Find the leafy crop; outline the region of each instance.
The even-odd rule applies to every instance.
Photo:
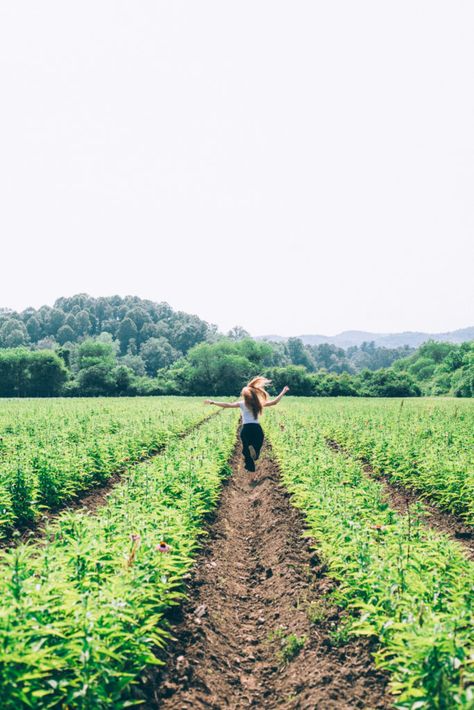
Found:
[[[339,604],[353,613],[350,627],[345,627],[344,636],[353,633],[377,638],[380,645],[375,657],[377,663],[390,673],[398,708],[425,709],[472,708],[474,703],[474,565],[466,559],[458,544],[426,527],[420,514],[403,516],[390,509],[380,484],[364,474],[360,463],[333,451],[327,446],[323,432],[326,428],[330,403],[316,400],[289,401],[266,418],[266,427],[286,485],[292,494],[294,503],[304,511],[312,534],[332,576],[339,582],[335,597]]]
[[[474,525],[474,408],[471,400],[381,400],[349,400],[329,401],[319,407],[319,426],[325,435],[335,440],[356,456],[369,462],[377,472],[388,474],[393,481],[420,492],[443,509],[461,516],[469,524]]]
[[[0,536],[8,536],[15,527],[25,527],[33,524],[44,509],[58,509],[84,491],[105,483],[117,469],[161,449],[180,434],[207,416],[200,400],[179,398],[156,399],[134,399],[118,399],[16,400],[3,400],[0,412]]]
[[[159,663],[159,652],[169,635],[164,614],[183,597],[182,577],[189,570],[205,516],[216,503],[222,478],[227,474],[227,462],[235,442],[235,418],[227,413],[214,418],[184,438],[174,440],[162,455],[130,469],[121,483],[114,488],[106,504],[93,515],[81,512],[64,512],[47,530],[43,544],[22,545],[2,553],[0,560],[0,693],[2,710],[16,710],[20,707],[44,709],[66,707],[84,710],[107,708],[121,709],[139,702],[136,686],[145,667]]]

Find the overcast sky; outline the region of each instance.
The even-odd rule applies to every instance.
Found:
[[[474,3],[469,0],[278,1],[80,0],[0,0],[0,305],[20,309],[54,302],[57,297],[84,291],[93,295],[134,294],[199,315],[225,329],[239,323],[255,334],[335,333],[344,329],[444,331],[473,324],[474,158]]]

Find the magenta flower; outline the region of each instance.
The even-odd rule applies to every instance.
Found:
[[[171,550],[171,546],[166,543],[167,542],[162,541],[157,545],[156,546],[156,550],[161,553],[169,553]]]

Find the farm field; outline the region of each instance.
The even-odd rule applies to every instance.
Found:
[[[0,562],[0,585],[2,600],[0,616],[0,694],[3,709],[23,707],[114,708],[128,707],[133,696],[133,685],[147,666],[157,663],[157,654],[168,634],[162,622],[166,609],[179,601],[182,576],[188,571],[203,517],[214,506],[235,438],[235,416],[214,417],[184,438],[172,440],[161,455],[130,469],[109,496],[106,504],[92,514],[80,511],[62,513],[47,527],[41,544],[21,545],[3,552]],[[186,413],[187,403],[180,403]]]
[[[159,450],[173,439],[209,415],[198,398],[175,398],[171,400],[155,398],[123,398],[117,399],[95,398],[91,399],[58,399],[2,400],[0,410],[0,537],[8,537],[15,528],[29,526],[35,523],[44,511],[57,509],[95,486],[105,484],[117,470]]]
[[[274,412],[268,422],[268,433],[286,485],[293,495],[295,504],[303,511],[330,573],[339,583],[334,595],[338,603],[355,615],[347,621],[347,632],[376,637],[381,645],[375,655],[377,665],[390,673],[392,690],[397,696],[397,707],[418,708],[473,707],[474,621],[474,565],[467,558],[461,545],[423,525],[423,504],[401,516],[391,508],[379,483],[366,475],[359,461],[336,452],[328,446],[325,436],[346,433],[353,421],[362,438],[369,416],[383,419],[394,452],[399,441],[390,429],[398,426],[401,401],[353,402],[293,400]],[[432,427],[435,441],[437,433],[444,440],[437,447],[447,465],[450,459],[449,444],[453,443],[453,455],[462,467],[468,460],[462,446],[468,447],[473,431],[465,424],[474,414],[471,402],[466,402],[459,430],[450,423],[448,437],[445,429],[454,410],[452,402],[445,401],[436,408],[428,402],[407,403],[420,429],[411,432],[410,443],[417,442],[417,458],[422,461],[424,433]],[[430,492],[444,491],[445,482],[436,472],[432,478]],[[426,453],[431,461],[434,446],[430,435]],[[457,476],[458,485],[463,486],[463,476]],[[466,465],[464,476],[473,475]],[[347,435],[344,444],[355,441]],[[459,495],[451,483],[451,493]],[[402,439],[401,452],[406,450]]]
[[[0,695],[3,709],[34,708],[217,707],[224,694],[231,707],[284,707],[445,709],[474,707],[474,566],[463,543],[432,529],[424,513],[422,495],[459,517],[464,526],[471,521],[473,403],[469,400],[377,400],[290,398],[263,415],[268,444],[254,474],[247,474],[235,449],[238,418],[234,409],[212,417],[200,398],[164,398],[52,400],[3,400],[0,411],[0,456],[4,537],[36,521],[46,506],[49,520],[33,541],[10,543],[0,552]],[[420,502],[402,511],[392,508],[381,483],[365,472],[361,458],[369,460],[374,468],[420,493]],[[96,508],[60,509],[83,492],[100,488],[120,469],[120,474]],[[332,449],[327,440],[336,441],[345,451]],[[57,496],[46,501],[48,485]]]
[[[318,425],[324,434],[360,458],[370,463],[377,472],[387,474],[391,480],[419,492],[443,509],[458,515],[470,525],[474,525],[474,408],[471,400],[436,399],[406,400],[348,400],[341,398],[326,405],[323,399],[318,407]]]

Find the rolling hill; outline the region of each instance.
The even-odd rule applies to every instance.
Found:
[[[374,342],[376,346],[391,348],[407,345],[413,347],[418,347],[429,340],[454,343],[458,344],[467,341],[474,340],[474,326],[443,333],[430,333],[407,331],[399,333],[377,333],[355,330],[345,331],[333,336],[328,336],[316,334],[306,334],[298,336],[306,345],[318,345],[324,343],[332,344],[345,349],[352,346],[359,346],[364,342]],[[285,341],[286,337],[277,335],[256,336],[256,340],[266,340],[276,342]]]

